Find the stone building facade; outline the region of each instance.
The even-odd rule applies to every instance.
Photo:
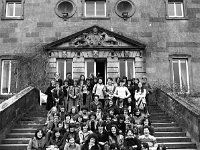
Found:
[[[194,87],[198,90],[200,83],[200,71],[199,67],[200,63],[200,33],[200,0],[3,0],[0,4],[1,11],[0,30],[0,37],[1,79],[0,84],[1,90],[1,94],[12,93],[12,89],[16,86],[17,82],[13,78],[15,63],[10,56],[27,51],[31,47],[41,43],[46,43],[46,50],[49,55],[49,66],[50,64],[49,78],[52,79],[55,72],[60,72],[63,79],[65,78],[67,72],[72,72],[73,78],[78,78],[83,73],[86,77],[91,73],[105,77],[103,78],[111,77],[126,76],[129,78],[141,77],[145,75],[152,81],[163,79],[168,83],[176,83],[182,89],[190,90]]]

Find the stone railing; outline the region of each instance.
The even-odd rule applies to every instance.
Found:
[[[40,91],[32,87],[28,87],[13,96],[7,100],[0,104],[0,141],[5,138],[5,136],[15,124],[17,120],[23,116],[26,112],[35,106],[38,105],[40,96]]]
[[[159,89],[152,94],[152,100],[156,102],[160,107],[163,111],[171,117],[175,119],[178,124],[197,142],[198,144],[200,141],[200,109],[196,106],[187,102],[187,99],[182,98],[172,93],[166,93],[163,91]]]

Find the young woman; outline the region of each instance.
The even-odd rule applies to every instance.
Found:
[[[93,112],[91,112],[89,116],[89,121],[88,119],[87,124],[89,128],[92,132],[96,132],[95,131],[97,127],[97,123],[98,123],[96,119],[96,114]]]
[[[91,92],[95,95],[98,95],[99,97],[99,101],[102,103],[103,109],[105,104],[104,95],[105,85],[103,83],[103,78],[101,77],[98,78],[98,83],[94,85],[93,90],[93,92]]]
[[[118,110],[116,109],[118,109],[116,105],[115,105],[113,100],[111,99],[110,99],[106,107],[105,108],[105,112],[108,113],[109,113],[109,112],[111,109],[115,111],[114,112],[115,115],[118,114]]]
[[[154,136],[150,135],[149,128],[148,127],[144,127],[143,131],[144,135],[139,136],[139,140],[143,143],[148,143],[149,149],[154,150],[156,150],[158,146],[156,139]]]
[[[113,99],[113,95],[115,90],[115,87],[113,83],[113,79],[110,77],[108,78],[107,79],[107,85],[105,85],[105,90],[104,88],[105,96],[105,105],[106,107],[110,99]]]
[[[141,150],[141,143],[139,139],[134,135],[134,131],[132,129],[128,129],[126,133],[126,135],[124,141],[124,148],[128,150],[130,149],[133,150]]]
[[[99,145],[101,146],[101,150],[107,150],[108,148],[108,134],[105,130],[103,125],[102,124],[98,124],[97,127],[97,131],[96,132],[98,139]]]
[[[142,121],[144,118],[144,116],[138,108],[134,110],[133,117],[134,120],[136,125],[139,127],[141,127],[142,123]]]
[[[126,105],[126,101],[128,101],[126,99],[131,96],[131,95],[127,87],[125,86],[124,85],[124,81],[122,80],[120,80],[120,86],[116,87],[116,89],[114,93],[114,96],[118,98],[118,100],[123,100],[124,105]]]
[[[130,114],[132,114],[135,108],[135,105],[132,99],[132,97],[128,97],[127,102],[127,106],[126,107],[128,110]]]
[[[82,147],[81,150],[101,150],[101,148],[99,144],[98,143],[98,139],[96,134],[93,134],[89,135],[89,136],[85,143]]]
[[[88,88],[87,85],[83,85],[80,91],[81,92],[80,95],[80,99],[81,107],[89,107],[91,100],[92,102],[92,97],[91,93]]]
[[[78,104],[79,106],[80,96],[80,87],[79,87],[77,82],[75,79],[74,84],[74,85],[69,87],[69,109],[68,110],[73,106],[77,107]]]
[[[78,81],[78,85],[82,87],[85,83],[85,77],[82,73],[82,75],[80,75],[80,77]]]
[[[69,98],[68,100],[69,96],[68,98],[69,90],[68,80],[64,80],[64,85],[62,87],[64,94],[64,102],[65,110],[69,111],[68,110],[68,102]]]
[[[115,124],[112,124],[110,131],[109,139],[109,143],[108,141],[109,145],[113,144],[117,144],[120,148],[123,146],[124,141],[124,137],[121,133],[120,135],[117,127]]]
[[[51,138],[50,136],[50,140],[47,145],[50,146],[48,147],[54,146],[54,148],[58,148],[59,150],[63,150],[64,148],[65,142],[63,136],[61,136],[61,134],[60,130],[56,128],[57,129],[54,129]]]
[[[138,83],[138,88],[135,92],[136,107],[137,108],[138,108],[142,111],[144,111],[145,115],[147,113],[146,102],[146,97],[145,99],[146,95],[146,89],[144,89],[141,82]]]
[[[140,134],[143,135],[144,133],[143,134],[144,127],[148,127],[149,129],[150,135],[154,135],[154,128],[151,124],[151,120],[150,122],[149,118],[145,117],[142,121],[142,126],[140,128]]]
[[[50,85],[47,89],[45,93],[47,95],[47,99],[46,110],[48,110],[48,111],[53,107],[54,101],[52,95],[52,91],[55,87],[55,80],[52,80],[50,83]]]
[[[65,144],[64,149],[65,150],[81,150],[81,148],[79,144],[75,143],[75,140],[73,136],[70,136],[67,140],[69,141]]]
[[[33,150],[31,149],[38,150],[43,150],[47,149],[45,148],[47,144],[47,139],[46,141],[45,135],[42,129],[38,129],[37,131],[36,129],[35,136],[31,139],[30,139],[27,149],[28,150]]]

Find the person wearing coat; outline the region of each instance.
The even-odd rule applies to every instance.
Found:
[[[45,137],[44,131],[42,129],[38,129],[37,131],[36,129],[35,135],[32,139],[31,138],[27,147],[27,150],[33,150],[31,149],[38,150],[44,150],[46,149],[47,141]]]
[[[51,110],[52,106],[53,108],[54,100],[52,96],[52,91],[55,87],[55,80],[52,80],[50,83],[50,85],[47,89],[45,93],[47,95],[47,99],[46,110],[49,110],[47,111]]]

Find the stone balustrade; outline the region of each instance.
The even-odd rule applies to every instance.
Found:
[[[200,110],[196,105],[192,104],[187,101],[187,98],[182,98],[172,93],[166,93],[163,91],[159,89],[152,93],[152,100],[156,102],[160,107],[163,111],[171,117],[175,119],[178,124],[185,130],[196,142],[198,146],[200,141]]]
[[[39,90],[36,89],[32,87],[28,87],[13,96],[7,100],[6,100],[0,104],[0,141],[4,138],[5,138],[6,133],[8,133],[10,129],[11,129],[18,119],[20,119],[26,112],[39,103],[40,94]]]

